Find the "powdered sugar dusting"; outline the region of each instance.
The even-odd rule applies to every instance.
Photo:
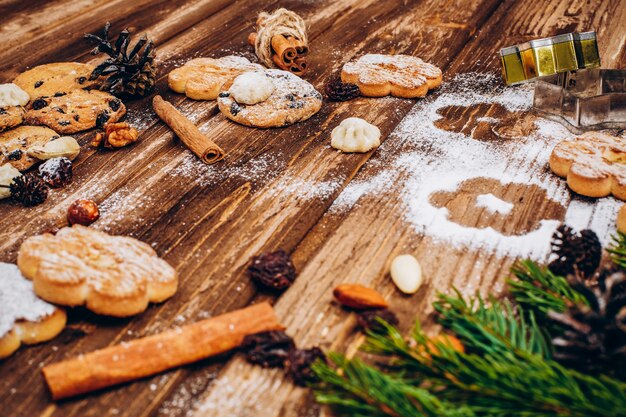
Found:
[[[55,307],[37,297],[34,292],[32,282],[23,277],[18,267],[14,264],[0,263],[0,337],[2,337],[12,329],[16,321],[23,320],[33,322],[38,321],[54,313]]]
[[[477,196],[476,201],[476,206],[485,208],[488,211],[492,213],[496,213],[505,215],[510,213],[514,206],[514,204],[503,200],[490,193]]]
[[[571,133],[558,123],[542,119],[536,121],[536,130],[527,137],[521,137],[506,141],[479,141],[464,134],[438,129],[433,123],[443,117],[438,110],[451,106],[469,106],[481,103],[496,103],[511,111],[529,111],[532,103],[532,85],[527,84],[517,87],[504,87],[494,75],[470,73],[458,75],[452,80],[444,84],[440,92],[419,102],[379,149],[376,156],[368,164],[373,173],[367,180],[355,180],[347,186],[335,201],[331,211],[345,210],[357,204],[361,198],[388,192],[392,183],[400,185],[405,220],[419,233],[458,247],[468,247],[490,251],[501,256],[543,258],[549,251],[549,240],[560,221],[540,219],[538,228],[525,234],[506,236],[490,227],[482,228],[467,227],[450,220],[446,207],[435,207],[431,201],[431,194],[441,191],[455,192],[461,183],[472,179],[485,178],[497,179],[502,184],[534,185],[546,191],[546,197],[568,208],[565,221],[575,220],[576,227],[592,227],[606,243],[613,229],[613,221],[607,221],[617,210],[619,203],[611,197],[587,203],[571,195],[564,181],[551,174],[547,168],[549,156],[557,142],[571,137]],[[505,216],[513,210],[512,202],[495,201],[492,197],[483,197],[477,203]]]

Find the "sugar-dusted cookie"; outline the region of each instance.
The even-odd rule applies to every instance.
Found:
[[[38,162],[38,159],[29,156],[27,152],[30,147],[38,145],[43,145],[60,136],[55,131],[49,128],[40,126],[19,126],[19,127],[0,133],[0,164],[9,163],[17,169],[21,171],[25,171]]]
[[[425,62],[419,58],[407,55],[395,55],[367,54],[354,61],[344,64],[341,75],[342,82],[357,84],[362,95],[370,97],[380,97],[390,95],[397,97],[409,98],[424,97],[428,91],[438,87],[442,80],[442,72],[438,67]]]
[[[20,125],[23,121],[24,116],[25,112],[24,108],[20,106],[8,106],[10,107],[0,108],[0,132],[11,128]]]
[[[6,358],[18,349],[21,344],[35,344],[50,340],[62,331],[66,323],[66,315],[64,311],[38,298],[33,290],[33,284],[24,277],[16,265],[4,263],[0,263],[0,359]]]
[[[116,122],[124,116],[126,109],[121,100],[106,92],[95,90],[73,90],[68,93],[51,97],[41,97],[31,101],[25,116],[25,123],[37,125],[45,125],[63,134],[68,134],[103,126],[108,122]]]
[[[13,82],[29,94],[31,101],[38,97],[49,96],[53,96],[60,93],[66,93],[73,90],[87,88],[94,85],[94,81],[89,81],[89,77],[94,68],[92,65],[73,62],[61,62],[42,65],[33,68],[17,76]]]
[[[598,132],[588,132],[571,140],[562,141],[556,145],[551,154],[549,163],[552,171],[559,176],[567,179],[567,183],[570,189],[579,194],[590,197],[603,197],[611,195],[621,200],[626,200],[626,138],[612,136]]]
[[[232,97],[230,90],[233,80],[224,84],[217,100],[220,111],[227,117],[236,122],[247,126],[264,128],[285,126],[308,119],[320,110],[322,103],[322,96],[310,83],[289,72],[275,69],[267,69],[264,73],[272,81],[274,88],[270,96],[264,101],[251,105],[239,103]]]
[[[350,117],[342,121],[338,126],[334,128],[331,134],[331,146],[336,149],[349,153],[356,152],[367,152],[379,146],[381,133],[379,128],[360,118]]]
[[[218,59],[208,58],[199,58],[190,60],[181,67],[175,69],[169,73],[168,82],[169,88],[178,93],[184,93],[188,97],[197,100],[215,100],[223,84],[244,72],[253,71],[263,71],[264,69],[261,65],[252,63],[248,59],[238,56],[227,56]]]
[[[46,234],[28,238],[20,248],[18,256],[18,265],[24,276],[33,280],[36,294],[43,299],[57,304],[71,306],[84,305],[90,310],[99,314],[122,317],[129,316],[143,312],[150,302],[161,302],[172,296],[177,290],[178,278],[175,270],[157,255],[150,245],[129,237],[109,235],[84,226],[76,225],[59,230],[56,235]]]

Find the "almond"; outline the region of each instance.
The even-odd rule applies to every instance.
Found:
[[[351,308],[361,310],[366,309],[387,308],[388,304],[381,294],[375,290],[358,284],[343,284],[338,286],[333,290],[333,294],[337,301],[343,305]]]

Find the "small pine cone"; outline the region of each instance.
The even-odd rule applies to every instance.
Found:
[[[601,244],[596,234],[592,230],[588,229],[583,230],[579,233],[574,232],[573,229],[563,224],[557,229],[552,238],[552,254],[557,257],[549,264],[549,268],[554,274],[565,276],[578,272],[585,277],[591,277],[599,266],[601,260],[602,252]]]
[[[39,174],[42,180],[51,188],[61,188],[71,183],[73,178],[72,167],[72,162],[67,158],[61,157],[59,158],[53,158],[46,161],[39,167]]]
[[[384,330],[384,328],[381,323],[377,319],[379,318],[391,325],[395,326],[399,324],[399,321],[396,315],[391,311],[387,309],[381,309],[377,310],[366,310],[359,313],[357,317],[357,323],[360,329],[364,331],[369,330],[376,332],[380,332]]]
[[[332,101],[347,101],[355,98],[360,96],[360,91],[358,85],[349,83],[344,83],[339,79],[338,79],[331,82],[326,85],[325,90],[327,97]]]
[[[246,336],[244,339],[240,349],[245,353],[247,361],[251,363],[261,365],[262,367],[271,368],[283,367],[290,351],[296,347],[292,338],[282,331],[267,331]]]
[[[272,289],[282,291],[290,287],[295,280],[296,276],[296,272],[292,262],[288,254],[283,250],[279,250],[275,252],[267,253],[254,257],[251,264],[248,268],[249,273],[251,278],[260,285]]]
[[[46,200],[48,193],[48,189],[43,180],[31,173],[14,178],[12,183],[10,185],[11,197],[25,206],[35,206],[41,204]]]
[[[289,353],[286,365],[286,373],[293,380],[296,385],[303,386],[316,382],[318,379],[311,367],[317,360],[326,361],[325,355],[321,349],[317,347],[314,347],[310,349],[294,349]]]

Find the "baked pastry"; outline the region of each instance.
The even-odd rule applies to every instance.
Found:
[[[126,109],[121,100],[106,92],[95,90],[73,90],[65,94],[49,97],[40,97],[31,102],[25,116],[25,123],[37,125],[45,125],[63,134],[75,133],[96,127],[102,127],[108,122],[115,122],[121,119],[126,113]]]
[[[230,90],[233,80],[223,85],[217,101],[220,111],[228,118],[236,122],[247,126],[264,128],[285,126],[308,119],[320,110],[322,103],[322,96],[310,83],[289,72],[275,69],[268,69],[263,73],[271,79],[275,89],[266,100],[253,105],[240,104],[232,97]]]
[[[98,314],[122,317],[134,315],[144,311],[150,302],[161,302],[171,297],[177,290],[178,278],[175,270],[157,255],[155,251],[147,244],[129,237],[109,235],[84,226],[75,225],[60,230],[56,235],[46,234],[28,238],[21,246],[18,255],[18,266],[24,275],[33,281],[36,294],[43,299],[57,304],[71,306],[84,305],[90,310]]]
[[[17,126],[22,123],[24,114],[23,106],[27,105],[30,99],[28,94],[15,84],[10,83],[6,84],[0,84],[0,132],[9,128]]]
[[[617,229],[620,233],[626,234],[626,204],[625,204],[620,207],[620,208],[618,212],[616,223]]]
[[[6,358],[18,349],[21,344],[35,344],[50,340],[59,334],[66,325],[66,315],[64,311],[38,298],[33,290],[33,284],[22,275],[16,265],[4,263],[0,263],[0,359]]]
[[[9,106],[11,107],[0,108],[0,132],[4,131],[11,128],[18,126],[22,124],[25,113],[24,107],[19,106]]]
[[[572,140],[563,141],[557,144],[551,154],[549,162],[551,170],[560,177],[566,178],[569,188],[576,193],[589,197],[603,197],[611,195],[621,200],[626,200],[626,139],[597,132],[587,132]]]
[[[31,157],[28,153],[28,149],[33,146],[39,145],[43,145],[60,136],[55,131],[46,127],[36,126],[19,126],[19,127],[0,133],[0,163],[9,163],[17,169],[21,171],[25,171],[38,162],[38,159]]]
[[[169,88],[178,93],[184,93],[187,97],[197,100],[215,100],[223,84],[242,73],[250,71],[263,71],[264,69],[261,65],[252,63],[248,59],[238,56],[227,56],[218,59],[208,58],[199,58],[190,60],[181,67],[175,69],[169,73],[168,82]]]
[[[425,62],[419,58],[407,55],[395,55],[367,54],[354,61],[345,64],[341,73],[342,82],[358,85],[360,91],[363,96],[376,97],[391,95],[396,97],[409,98],[423,97],[431,90],[438,87],[442,80],[442,72],[438,67]]]
[[[379,146],[381,133],[378,127],[369,123],[362,119],[354,117],[343,120],[338,126],[334,128],[331,134],[331,146],[336,149],[346,152],[367,152]]]
[[[253,105],[267,100],[275,89],[272,79],[263,72],[247,72],[238,76],[234,79],[229,91],[234,100],[241,104]]]
[[[17,76],[13,82],[23,90],[27,92],[32,100],[39,97],[52,96],[68,92],[77,89],[82,89],[94,86],[95,82],[88,80],[94,68],[92,65],[74,62],[58,62],[37,66]]]
[[[4,163],[6,164],[0,165],[0,200],[7,198],[11,196],[10,186],[15,178],[19,177],[22,175],[19,170],[18,170],[9,163]]]

